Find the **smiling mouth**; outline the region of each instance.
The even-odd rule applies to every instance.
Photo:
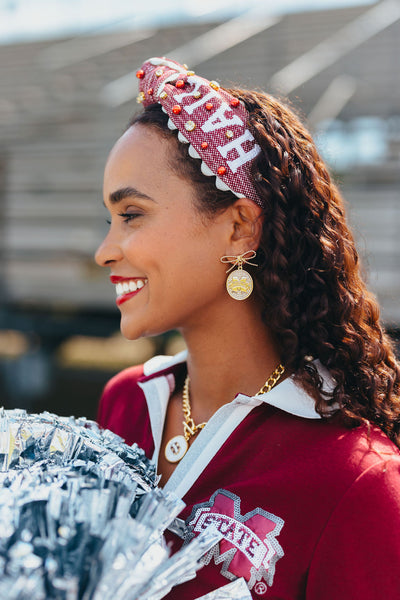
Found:
[[[148,279],[133,279],[129,280],[125,280],[116,284],[115,288],[117,297],[116,302],[118,306],[131,298],[141,291],[141,290],[147,283]]]

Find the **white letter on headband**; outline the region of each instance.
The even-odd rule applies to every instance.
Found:
[[[217,188],[224,191],[231,190],[238,198],[247,197],[263,207],[263,203],[254,188],[251,172],[251,163],[261,150],[251,133],[246,127],[248,114],[242,102],[221,88],[218,83],[199,77],[175,61],[164,58],[151,58],[145,62],[136,74],[139,80],[139,94],[138,99],[145,107],[158,102],[169,118],[168,128],[178,130],[178,140],[189,145],[188,150],[191,157],[201,159],[201,172],[216,178],[215,183]]]

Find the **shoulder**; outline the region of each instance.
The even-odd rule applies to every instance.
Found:
[[[176,366],[185,361],[187,353],[183,352],[175,356],[155,356],[144,364],[130,367],[120,372],[110,379],[105,386],[100,401],[97,416],[97,420],[100,426],[110,429],[120,434],[119,428],[121,423],[140,418],[148,419],[146,398],[140,384],[149,379],[169,374]]]
[[[305,419],[277,410],[265,423],[264,432],[268,431],[268,450],[264,451],[271,454],[271,463],[284,464],[290,459],[287,470],[299,486],[307,480],[310,494],[312,489],[317,494],[325,497],[323,505],[319,506],[320,513],[325,519],[346,494],[353,484],[358,488],[358,480],[365,472],[367,481],[371,481],[375,477],[380,480],[380,467],[384,468],[389,463],[400,464],[400,451],[378,427],[362,425],[352,429],[347,428],[338,417],[323,419]],[[393,478],[399,477],[398,488],[400,493],[400,474],[392,473]],[[376,467],[367,475],[371,467]],[[301,488],[307,493],[305,487]]]
[[[105,385],[102,397],[110,397],[117,393],[122,393],[129,388],[129,392],[136,386],[139,379],[143,377],[144,373],[144,364],[138,365],[127,368],[118,373],[109,380]]]
[[[321,423],[318,431],[314,430],[314,438],[310,443],[311,449],[316,455],[324,458],[325,473],[327,480],[333,475],[336,480],[332,483],[337,486],[343,484],[343,492],[373,467],[377,467],[379,473],[379,465],[384,465],[391,461],[400,462],[400,451],[381,429],[376,426],[361,425],[351,429],[344,426],[338,418],[333,417]],[[372,476],[375,471],[370,471]]]
[[[186,353],[181,353],[175,356],[156,355],[143,364],[127,368],[123,370],[110,379],[105,386],[100,403],[100,406],[105,403],[114,402],[116,398],[125,397],[127,394],[131,399],[133,394],[137,393],[142,396],[141,388],[138,385],[139,382],[148,378],[154,378],[161,375],[167,374],[170,369],[178,363],[186,359]]]
[[[144,364],[130,367],[123,370],[115,375],[109,380],[105,386],[104,391],[105,393],[109,393],[115,391],[123,389],[127,386],[131,386],[136,385],[138,381],[144,374]]]
[[[398,567],[400,560],[400,540],[398,534],[400,523],[400,457],[387,446],[385,452],[372,459],[373,450],[370,458],[371,464],[356,477],[337,503],[328,520],[316,545],[309,572],[307,598],[314,600],[322,597],[326,600],[356,598],[397,598],[400,587],[400,573]]]
[[[122,416],[132,404],[136,404],[137,396],[142,394],[141,390],[137,384],[144,374],[144,365],[133,366],[120,372],[110,379],[105,386],[100,400],[97,417],[98,424],[105,428],[110,428],[110,419]]]

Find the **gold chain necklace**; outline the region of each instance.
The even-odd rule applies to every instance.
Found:
[[[189,439],[206,426],[206,422],[196,425],[191,415],[191,409],[189,395],[189,389],[190,379],[188,374],[184,383],[182,395],[182,407],[185,420],[183,422],[184,434],[175,436],[168,441],[165,447],[165,458],[172,463],[176,463],[180,461],[186,453],[189,447]],[[257,393],[256,396],[269,392],[281,378],[285,370],[283,365],[279,364]]]

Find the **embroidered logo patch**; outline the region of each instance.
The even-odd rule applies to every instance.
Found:
[[[194,506],[192,513],[187,522],[191,532],[189,538],[193,538],[210,525],[214,525],[222,533],[223,539],[201,560],[208,565],[213,558],[216,565],[222,564],[221,574],[231,581],[242,576],[246,579],[249,589],[253,589],[258,594],[264,594],[272,584],[277,560],[283,556],[283,551],[276,539],[285,523],[282,519],[260,508],[255,509],[242,516],[240,510],[240,497],[226,490],[219,489],[212,496],[209,501]]]

